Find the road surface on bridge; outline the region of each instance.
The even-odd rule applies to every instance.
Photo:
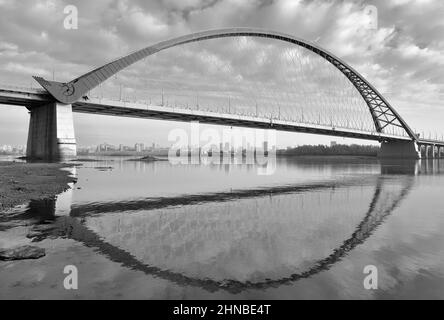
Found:
[[[72,112],[140,118],[144,118],[185,122],[196,121],[204,123],[231,126],[235,126],[266,129],[327,135],[377,141],[389,140],[394,141],[410,141],[411,137],[390,134],[335,127],[331,127],[317,124],[301,123],[273,118],[267,118],[211,112],[202,110],[178,108],[145,104],[140,102],[120,101],[96,98],[89,98],[85,100],[78,101],[72,104]],[[19,105],[31,108],[51,102],[51,96],[43,90],[27,88],[8,88],[4,86],[0,88],[0,104]]]

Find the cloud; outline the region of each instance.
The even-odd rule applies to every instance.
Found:
[[[254,0],[245,1],[223,0],[195,0],[177,1],[165,0],[143,1],[114,0],[76,1],[79,14],[79,30],[67,30],[63,28],[64,8],[70,1],[19,1],[0,0],[0,63],[3,67],[0,82],[19,82],[16,84],[29,84],[31,74],[52,75],[53,69],[58,80],[69,80],[114,58],[165,39],[201,30],[235,26],[250,26],[285,32],[317,43],[349,63],[390,99],[401,114],[406,110],[409,122],[416,126],[429,126],[424,122],[418,122],[415,112],[419,114],[422,108],[441,110],[444,91],[444,24],[442,20],[444,5],[443,1],[423,0],[362,1]],[[159,92],[168,77],[172,79],[169,84],[191,91],[205,88],[213,93],[229,81],[233,84],[225,89],[229,91],[235,90],[236,81],[255,87],[254,92],[261,92],[261,85],[281,85],[283,92],[269,93],[277,100],[296,93],[290,91],[290,83],[286,86],[285,80],[298,76],[284,65],[273,65],[275,56],[283,61],[291,48],[269,39],[264,41],[241,38],[234,41],[219,40],[167,50],[137,64],[109,81],[114,92],[123,81],[134,93],[149,85],[153,92]],[[369,28],[368,4],[377,7],[377,29]],[[320,83],[329,83],[326,75],[319,71],[314,75]],[[297,54],[298,64],[303,65],[307,55]],[[309,91],[309,81],[304,84]]]
[[[9,63],[4,66],[4,70],[6,71],[23,74],[28,75],[33,75],[38,74],[46,76],[50,75],[48,74],[50,73],[46,70],[31,66],[27,65],[23,65],[18,63]]]

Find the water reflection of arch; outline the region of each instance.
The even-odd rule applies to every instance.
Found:
[[[232,292],[238,292],[247,289],[274,287],[309,277],[329,268],[357,246],[365,241],[397,206],[408,193],[414,182],[413,176],[408,175],[401,178],[401,183],[394,192],[393,197],[386,197],[387,193],[384,187],[390,184],[391,179],[385,176],[381,176],[374,180],[375,188],[373,196],[363,219],[355,229],[351,236],[325,258],[318,260],[307,270],[274,280],[267,280],[259,282],[243,282],[232,280],[217,281],[192,277],[176,272],[149,265],[139,260],[133,255],[125,250],[104,241],[100,235],[89,229],[82,222],[81,216],[95,214],[92,207],[72,208],[71,216],[59,220],[59,233],[62,229],[68,237],[81,242],[86,246],[94,248],[114,262],[118,262],[124,266],[133,269],[183,285],[197,286],[210,291],[222,289]],[[129,208],[133,210],[166,207],[178,205],[188,205],[198,202],[221,202],[244,198],[261,197],[271,194],[292,193],[301,191],[325,189],[346,186],[359,186],[362,181],[353,179],[337,183],[325,183],[308,186],[286,186],[271,188],[238,191],[222,194],[216,194],[180,197],[167,199],[141,201],[134,202]],[[101,206],[98,211],[107,212],[101,210],[112,209],[113,203],[108,208]],[[129,204],[125,203],[122,207],[117,206],[114,210],[121,210]]]

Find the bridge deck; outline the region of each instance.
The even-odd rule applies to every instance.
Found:
[[[210,112],[201,110],[196,110],[150,105],[139,103],[91,98],[90,100],[84,101],[79,101],[72,104],[73,112],[106,115],[140,118],[145,118],[184,122],[197,121],[203,123],[231,126],[268,129],[335,136],[378,141],[388,140],[395,141],[407,141],[412,140],[407,136],[402,136],[344,128],[313,124],[301,123],[273,118],[266,118]],[[4,104],[24,106],[30,108],[50,102],[52,99],[47,93],[41,90],[20,88],[2,88],[0,90],[0,104]],[[424,144],[444,146],[444,142],[421,139],[417,142]]]
[[[410,137],[405,137],[386,134],[380,134],[375,132],[359,131],[354,129],[338,128],[315,124],[299,123],[291,121],[267,118],[211,112],[200,110],[195,110],[149,105],[138,103],[97,99],[92,99],[88,101],[77,102],[73,104],[73,112],[132,117],[157,119],[188,122],[193,121],[197,121],[202,123],[253,128],[273,129],[283,131],[288,131],[317,134],[337,136],[379,141],[384,140],[400,140],[409,141]]]

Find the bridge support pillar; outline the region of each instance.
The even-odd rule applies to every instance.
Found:
[[[428,157],[428,149],[427,145],[423,145],[421,148],[421,157],[425,159],[429,158]]]
[[[418,145],[413,141],[385,141],[381,143],[381,148],[378,157],[383,158],[398,158],[421,159],[421,153]]]
[[[434,159],[439,158],[439,150],[437,146],[433,145],[432,148],[432,156]]]
[[[429,145],[427,145],[426,148],[426,157],[427,159],[432,158],[433,158],[433,147]]]
[[[27,158],[32,159],[36,159],[56,161],[77,156],[73,122],[72,107],[70,104],[64,104],[57,102],[53,102],[45,105],[30,109],[30,119],[27,146]]]

